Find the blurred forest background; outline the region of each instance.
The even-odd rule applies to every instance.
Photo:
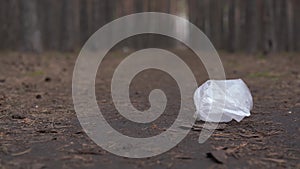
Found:
[[[33,52],[52,51],[72,52],[78,50],[93,33],[102,26],[111,21],[122,16],[139,12],[153,11],[154,12],[164,12],[187,18],[207,35],[217,49],[231,52],[264,53],[264,54],[276,52],[295,52],[300,51],[300,1],[298,0],[67,0],[66,0],[0,0],[0,50],[17,50]],[[127,43],[128,48],[135,48],[139,45],[146,46],[154,42],[150,40],[144,39],[134,43]],[[168,47],[178,47],[177,43],[168,43]],[[176,29],[180,31],[186,28],[179,24]],[[162,39],[161,44],[166,44]]]

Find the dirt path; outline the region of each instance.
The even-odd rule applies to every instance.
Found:
[[[241,78],[248,84],[254,99],[254,108],[251,116],[238,123],[233,121],[229,123],[225,127],[215,131],[212,137],[203,144],[197,143],[199,131],[192,131],[181,143],[171,150],[161,155],[152,158],[142,159],[131,159],[115,156],[105,151],[92,142],[83,131],[76,117],[72,101],[71,86],[72,71],[77,55],[49,53],[42,56],[26,55],[15,53],[2,53],[0,59],[0,169],[13,168],[96,168],[300,168],[300,120],[300,56],[295,54],[290,54],[262,57],[254,56],[222,54],[221,58],[228,78]],[[96,87],[98,103],[106,118],[114,128],[128,135],[143,137],[160,133],[170,126],[175,118],[178,108],[179,94],[173,79],[160,71],[145,72],[137,77],[132,84],[131,97],[134,106],[142,110],[149,107],[147,100],[149,92],[155,87],[161,87],[166,93],[169,100],[166,112],[160,119],[148,125],[137,125],[122,118],[114,108],[109,93],[111,76],[114,69],[122,59],[118,54],[111,54],[103,63],[98,73]],[[189,64],[197,78],[199,85],[207,79],[207,75],[200,61],[196,61],[191,52],[177,52],[181,57]],[[223,165],[206,156],[211,152]]]

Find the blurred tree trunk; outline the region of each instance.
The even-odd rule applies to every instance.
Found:
[[[148,43],[146,45],[147,48],[152,47],[154,47],[152,46],[156,43],[154,39],[155,37],[155,35],[153,34],[148,34],[147,38],[143,38],[147,40],[144,42]],[[157,12],[156,10],[157,0],[149,0],[148,2],[148,6],[147,8],[149,9],[146,9],[150,12]],[[150,22],[147,23],[150,23],[149,31],[150,30],[154,29],[152,28],[156,26],[158,26]]]
[[[293,32],[294,30],[293,34],[294,38],[294,43],[295,45],[294,50],[299,52],[300,50],[300,20],[299,22],[300,14],[300,1],[298,0],[294,0],[294,6],[293,4],[294,10],[293,9],[294,13],[293,18],[294,27]]]
[[[285,12],[287,7],[286,2],[286,0],[278,0],[274,2],[274,7],[275,27],[276,45],[276,51],[283,52],[281,51],[286,51],[287,47],[287,28],[288,28],[286,12]]]
[[[294,40],[293,32],[294,34],[294,19],[293,21],[294,9],[293,0],[286,0],[287,6],[287,23],[288,31],[287,35],[288,47],[288,51],[293,51],[294,49],[295,44],[294,43],[293,38]]]
[[[4,49],[8,48],[8,44],[7,46],[9,40],[8,39],[9,34],[7,33],[9,30],[8,18],[8,14],[9,2],[8,0],[2,0],[4,1],[0,1],[0,40],[1,38],[0,45],[0,49]]]
[[[264,3],[264,21],[263,25],[264,29],[263,28],[264,33],[263,48],[263,53],[266,54],[273,53],[277,51],[277,42],[276,31],[275,12],[274,7],[275,9],[275,4],[274,6],[275,1],[271,0],[265,0]]]
[[[236,5],[234,0],[230,0],[229,9],[228,23],[229,29],[228,40],[227,45],[228,43],[228,50],[229,52],[233,52],[235,51],[235,47],[234,43],[235,44],[236,35],[235,31],[236,33],[235,20],[235,16],[236,10],[235,12]]]
[[[125,1],[118,1],[117,6],[117,16],[118,18],[121,17],[134,13],[135,9],[135,4],[134,6],[135,0],[127,0]],[[124,52],[128,52],[129,48],[130,49],[136,48],[134,47],[134,43],[132,37],[127,39],[126,39],[124,43],[123,44],[122,49]],[[129,23],[125,23],[123,26],[122,31],[124,32],[128,32],[133,29],[135,25],[130,25]],[[138,24],[137,22],[136,24]]]
[[[148,0],[140,1],[142,0],[136,0],[135,2],[135,6],[136,12],[140,13],[141,12],[147,11],[148,7],[147,9],[148,4]],[[142,35],[138,35],[134,44],[136,50],[137,49],[143,49],[146,45],[145,41],[143,37],[145,37],[145,34],[144,36]]]
[[[210,34],[211,40],[214,45],[217,49],[220,49],[221,47],[221,36],[222,20],[221,11],[222,13],[221,5],[221,1],[219,0],[210,0],[209,10],[210,8],[209,15],[209,24]]]
[[[61,45],[61,49],[62,51],[71,52],[78,48],[79,44],[80,37],[80,33],[79,6],[79,1],[77,0],[62,0],[62,10],[61,37],[61,41],[60,39]]]
[[[6,36],[7,34],[2,33],[8,31],[7,27],[8,29],[7,18],[6,20],[7,16],[6,11],[8,3],[7,4],[7,0],[2,0],[4,1],[0,1],[0,39],[3,39],[0,42],[0,49],[4,49],[8,46],[6,46],[7,42],[7,38]]]
[[[249,40],[247,35],[252,31],[252,30],[247,27],[248,26],[247,23],[247,12],[248,4],[244,1],[242,1],[238,4],[239,6],[240,19],[239,24],[240,22],[239,28],[240,30],[238,35],[239,39],[238,45],[238,49],[236,49],[240,52],[243,51],[247,52],[248,46],[248,40]],[[252,0],[250,1],[254,1],[256,0]]]
[[[210,21],[210,0],[203,0],[204,2],[203,1],[204,5],[204,9],[203,7],[204,12],[203,23],[204,21],[203,26],[204,24],[203,30],[207,37],[210,38],[211,38],[211,34]]]
[[[20,1],[21,15],[22,39],[21,48],[23,51],[36,52],[40,52],[43,50],[42,47],[41,34],[38,23],[37,8],[36,0],[28,0],[26,1],[22,0]]]
[[[83,45],[92,34],[93,32],[93,11],[94,9],[92,7],[93,5],[91,0],[81,0],[79,6],[80,27],[80,45]]]
[[[45,0],[41,1],[38,1],[39,6],[38,11],[38,13],[40,17],[39,21],[41,24],[41,30],[43,37],[42,36],[43,41],[43,45],[45,49],[50,50],[56,50],[60,49],[60,37],[61,11],[62,11],[61,6],[61,0]]]
[[[227,45],[229,37],[229,9],[230,3],[228,0],[226,1],[221,1],[222,10],[221,15],[222,18],[221,23],[221,49],[229,51],[228,50],[228,45]]]
[[[189,0],[187,6],[188,4],[188,14],[190,22],[191,22],[201,30],[207,37],[205,26],[205,11],[206,13],[205,8],[207,6],[205,6],[207,2],[196,0]],[[189,35],[188,39],[191,43],[195,43],[196,39],[191,35]]]
[[[217,49],[225,49],[230,52],[243,51],[250,53],[262,52],[266,54],[271,52],[294,51],[300,51],[300,24],[299,20],[300,14],[300,0],[228,0],[224,1],[220,0],[180,0],[176,1],[166,0],[70,0],[2,0],[0,3],[0,37],[2,40],[0,43],[0,49],[20,49],[27,51],[39,52],[45,49],[50,50],[73,51],[78,48],[99,28],[110,21],[122,16],[138,12],[144,12],[148,11],[169,13],[181,16],[184,11],[189,18],[189,20],[202,30],[210,39]],[[153,46],[174,47],[179,43],[174,40],[172,42],[167,38],[161,38],[157,35],[138,35],[144,38],[132,37],[138,39],[134,42],[131,40],[123,44],[131,48]],[[176,23],[174,27],[174,31],[183,33],[185,28]],[[124,25],[124,31],[132,30],[135,25]],[[185,4],[187,4],[189,10],[185,11]],[[153,29],[155,23],[148,29]]]
[[[106,24],[109,20],[111,16],[108,12],[111,11],[113,11],[113,9],[109,8],[108,0],[94,0],[93,9],[93,31],[99,30],[98,29]]]
[[[188,14],[190,22],[191,22],[203,31],[204,31],[204,6],[203,1],[195,0],[189,0],[188,3]]]
[[[228,36],[228,51],[231,52],[236,52],[241,50],[242,46],[242,40],[245,40],[241,32],[242,32],[241,28],[243,24],[244,21],[243,20],[242,1],[238,0],[230,0],[228,16],[229,35]],[[245,27],[244,30],[245,32]]]
[[[245,35],[247,39],[246,40],[247,44],[246,49],[247,52],[252,54],[258,51],[257,50],[258,40],[259,34],[258,29],[259,31],[258,15],[257,0],[249,0],[247,1],[246,2],[246,33]]]

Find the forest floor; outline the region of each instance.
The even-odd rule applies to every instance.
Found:
[[[116,156],[104,150],[98,146],[83,132],[75,113],[72,100],[72,74],[77,54],[70,54],[48,53],[40,55],[13,53],[1,53],[0,60],[0,169],[13,168],[11,169],[26,168],[40,169],[46,168],[168,168],[300,168],[300,54],[288,54],[264,56],[253,56],[241,54],[220,54],[226,73],[227,78],[241,78],[246,82],[252,93],[254,104],[251,116],[244,119],[239,123],[234,121],[227,123],[225,127],[220,128],[203,144],[198,144],[199,130],[191,130],[187,137],[178,145],[164,154],[149,158],[139,159],[132,159]],[[155,70],[138,76],[132,84],[131,97],[132,103],[141,110],[146,109],[149,105],[147,98],[151,88],[159,86],[165,89],[171,105],[166,111],[167,115],[147,126],[139,126],[129,122],[120,117],[111,100],[110,93],[110,81],[113,71],[124,57],[120,52],[115,52],[106,57],[98,73],[96,83],[96,93],[99,106],[108,120],[114,128],[125,134],[144,136],[158,134],[166,129],[176,117],[178,106],[179,96],[173,80],[165,74]],[[208,79],[206,72],[200,61],[189,51],[174,51],[191,67],[200,85]],[[209,152],[214,158],[208,156]]]

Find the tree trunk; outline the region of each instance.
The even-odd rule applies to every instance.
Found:
[[[276,3],[272,0],[265,0],[264,3],[264,22],[263,27],[264,25],[264,31],[263,50],[264,54],[266,54],[273,53],[277,51],[277,42],[276,29],[275,16],[274,3]]]
[[[294,15],[293,17],[294,27],[293,31],[294,30],[293,34],[294,36],[294,43],[295,45],[294,50],[299,52],[300,50],[300,20],[299,22],[300,14],[300,1],[298,0],[294,0]]]
[[[258,38],[259,35],[258,34],[259,25],[258,20],[258,13],[257,4],[256,0],[248,0],[250,1],[246,1],[246,29],[245,27],[246,36],[245,34],[248,43],[245,44],[247,44],[246,49],[247,52],[251,54],[257,52]]]
[[[79,44],[80,34],[79,15],[79,1],[77,0],[63,0],[62,11],[62,20],[61,27],[62,25],[61,32],[61,49],[62,51],[71,52],[78,48]]]
[[[235,52],[235,47],[234,43],[235,44],[236,35],[235,31],[236,32],[235,20],[235,16],[236,10],[235,12],[236,5],[234,0],[230,0],[229,8],[229,12],[228,23],[229,28],[228,43],[227,41],[228,47],[228,51],[231,52]]]
[[[210,8],[209,15],[209,20],[210,20],[209,24],[210,30],[210,34],[211,40],[216,48],[219,49],[221,46],[221,30],[222,22],[221,9],[221,5],[219,0],[210,0],[210,4],[208,8]]]
[[[28,0],[26,1],[22,0],[20,1],[21,13],[21,17],[22,37],[22,41],[21,48],[23,51],[34,52],[40,52],[43,50],[42,48],[41,33],[38,24],[38,20],[36,4],[36,0]]]
[[[92,1],[88,0],[83,0],[85,1],[80,1],[79,13],[80,21],[80,45],[83,45],[92,34],[93,32],[93,12],[94,8],[92,8]]]
[[[294,26],[293,21],[294,23],[293,17],[294,13],[293,0],[286,0],[287,6],[287,23],[288,31],[287,35],[288,47],[288,51],[293,51],[295,45],[293,41],[294,37],[293,35],[294,31]]]

